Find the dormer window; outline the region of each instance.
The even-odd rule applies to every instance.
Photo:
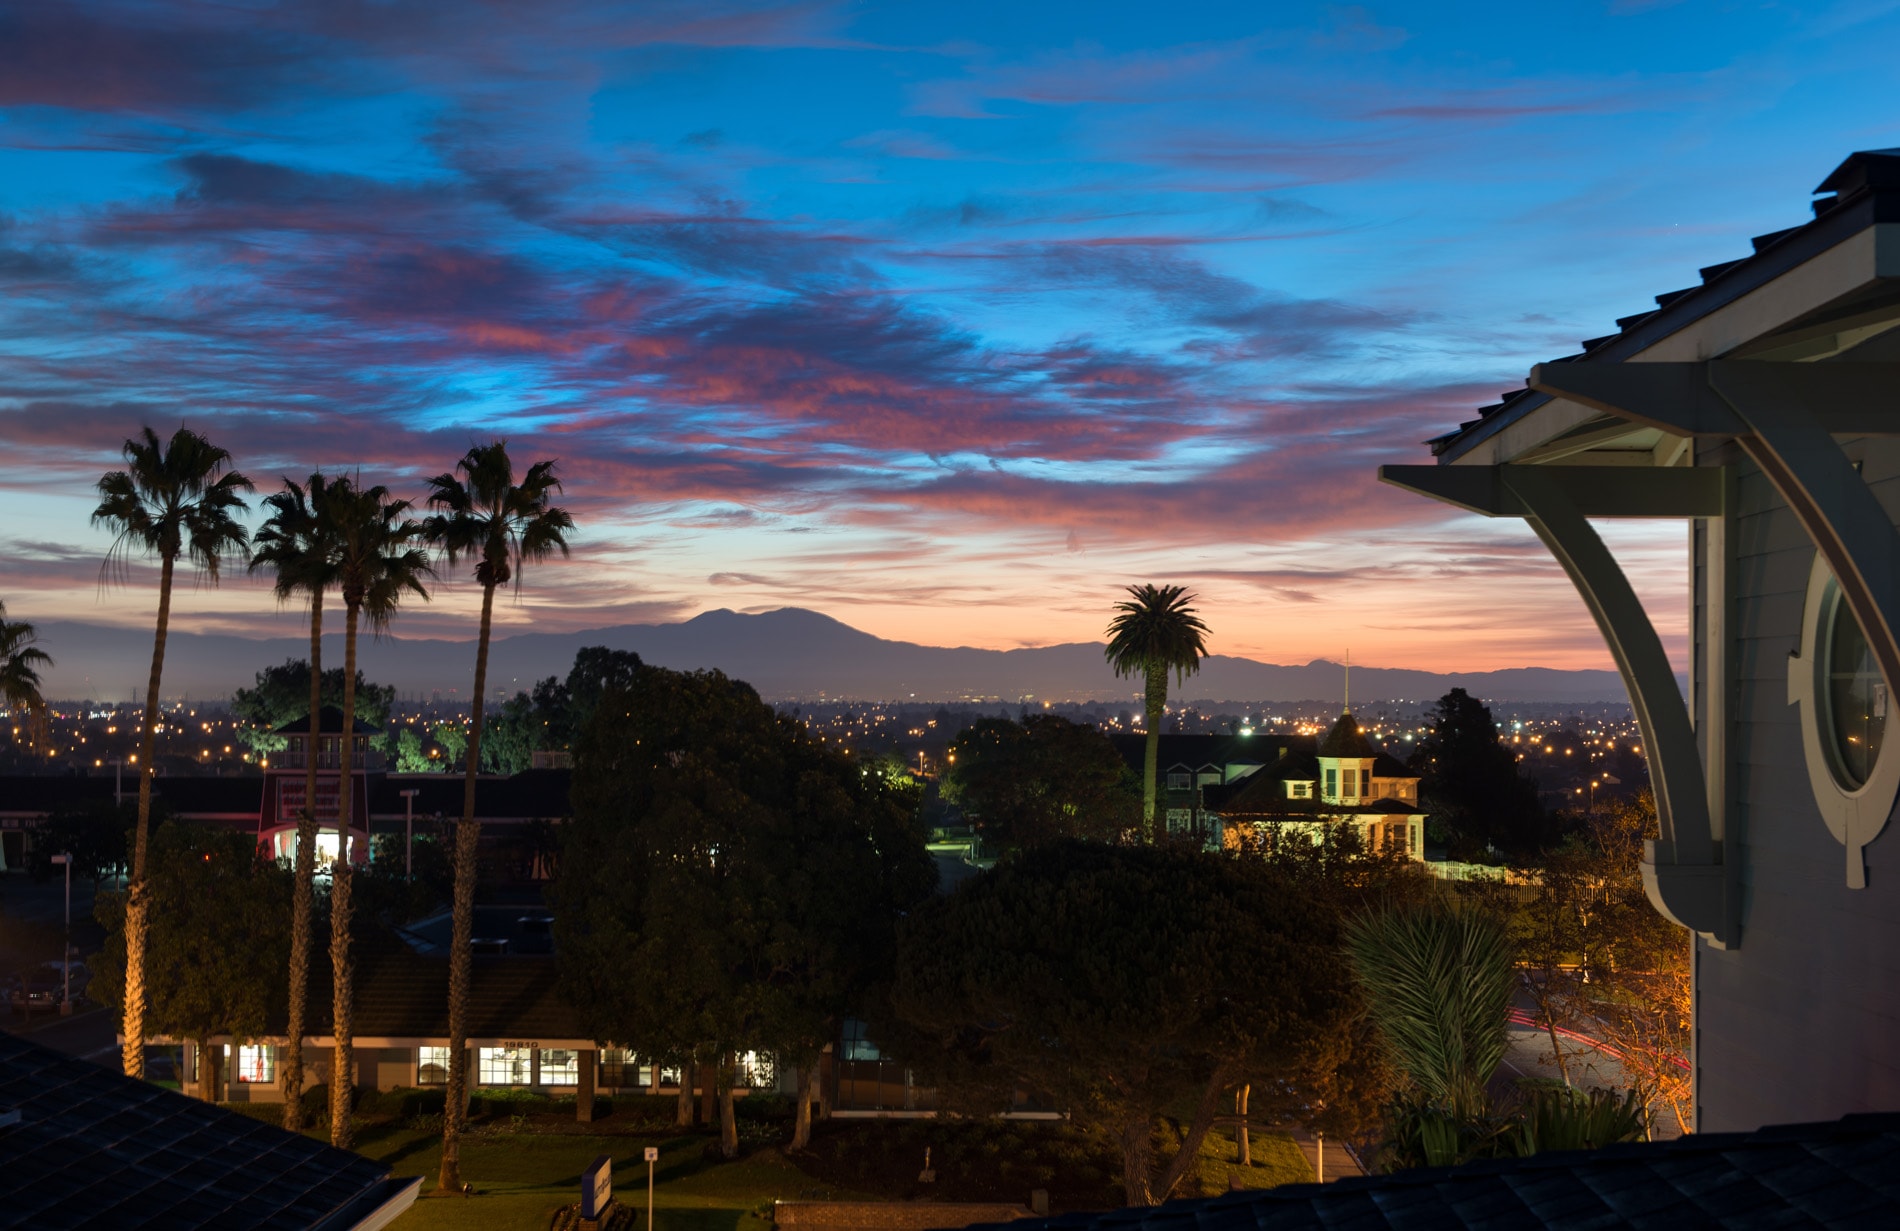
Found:
[[[1327,798],[1338,798],[1338,770],[1333,767],[1327,767],[1324,771],[1325,786],[1324,793]]]

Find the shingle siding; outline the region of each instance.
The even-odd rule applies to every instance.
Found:
[[[1699,1100],[1704,1131],[1747,1129],[1772,1121],[1831,1118],[1853,1112],[1900,1107],[1900,1068],[1895,1067],[1896,1020],[1900,1018],[1900,842],[1892,825],[1867,849],[1868,888],[1846,888],[1844,848],[1832,837],[1811,794],[1798,709],[1788,704],[1788,660],[1799,648],[1806,589],[1815,551],[1797,521],[1758,471],[1729,446],[1703,450],[1698,464],[1731,464],[1737,472],[1731,542],[1728,678],[1732,692],[1728,747],[1728,815],[1743,864],[1741,947],[1729,952],[1702,946],[1698,967]],[[1878,441],[1853,448],[1888,513],[1900,515],[1900,444]],[[1703,592],[1706,538],[1697,535],[1695,564],[1698,596]],[[1697,724],[1711,720],[1699,689]],[[1697,619],[1698,668],[1705,624]]]

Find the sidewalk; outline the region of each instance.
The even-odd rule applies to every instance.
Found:
[[[1319,1143],[1310,1132],[1302,1128],[1290,1127],[1282,1130],[1291,1136],[1309,1165],[1314,1167],[1316,1175],[1322,1175],[1325,1183],[1352,1176],[1361,1176],[1365,1172],[1342,1143],[1330,1138],[1324,1142],[1324,1172],[1319,1169]]]

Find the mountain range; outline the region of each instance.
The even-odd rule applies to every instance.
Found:
[[[637,652],[648,663],[676,669],[715,668],[750,682],[769,700],[1118,700],[1135,698],[1139,682],[1116,678],[1105,664],[1101,643],[1073,643],[1014,650],[935,647],[882,639],[810,610],[787,608],[752,615],[714,609],[679,623],[622,625],[570,633],[521,633],[494,639],[491,651],[490,687],[510,693],[546,676],[566,674],[579,647],[594,645]],[[1626,695],[1615,672],[1524,667],[1469,674],[1355,666],[1351,690],[1365,699],[1431,699],[1457,686],[1492,701],[1573,703],[1624,701]],[[41,621],[40,642],[58,664],[44,673],[47,697],[117,701],[141,697],[150,664],[151,636],[148,630],[64,621]],[[168,639],[163,691],[167,697],[222,698],[250,684],[258,668],[307,654],[308,638],[265,638],[173,631]],[[1271,703],[1339,698],[1343,668],[1328,661],[1280,665],[1215,654],[1175,697]],[[473,641],[363,637],[358,646],[364,675],[409,695],[439,693],[444,700],[465,697],[473,666]],[[342,662],[341,635],[324,637],[325,665]]]

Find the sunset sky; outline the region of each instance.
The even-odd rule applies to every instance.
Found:
[[[1609,665],[1581,605],[1522,524],[1459,517],[1373,482],[1378,463],[1428,461],[1421,444],[1521,382],[1530,363],[1570,352],[1764,233],[1803,222],[1810,189],[1851,150],[1900,145],[1900,3],[1563,4],[747,3],[8,3],[0,0],[0,595],[13,619],[149,622],[148,585],[100,593],[92,485],[136,427],[190,425],[228,447],[261,490],[322,465],[416,493],[473,442],[504,436],[521,462],[557,457],[579,529],[572,562],[535,572],[504,626],[570,629],[683,618],[709,608],[810,607],[887,638],[999,648],[1098,638],[1119,585],[1152,579],[1194,586],[1221,653],[1447,669]],[[216,591],[180,587],[174,627],[290,636],[299,622],[239,573]],[[1685,530],[1666,523],[1613,534],[1679,650]],[[459,577],[395,625],[399,635],[468,635],[475,587]]]

